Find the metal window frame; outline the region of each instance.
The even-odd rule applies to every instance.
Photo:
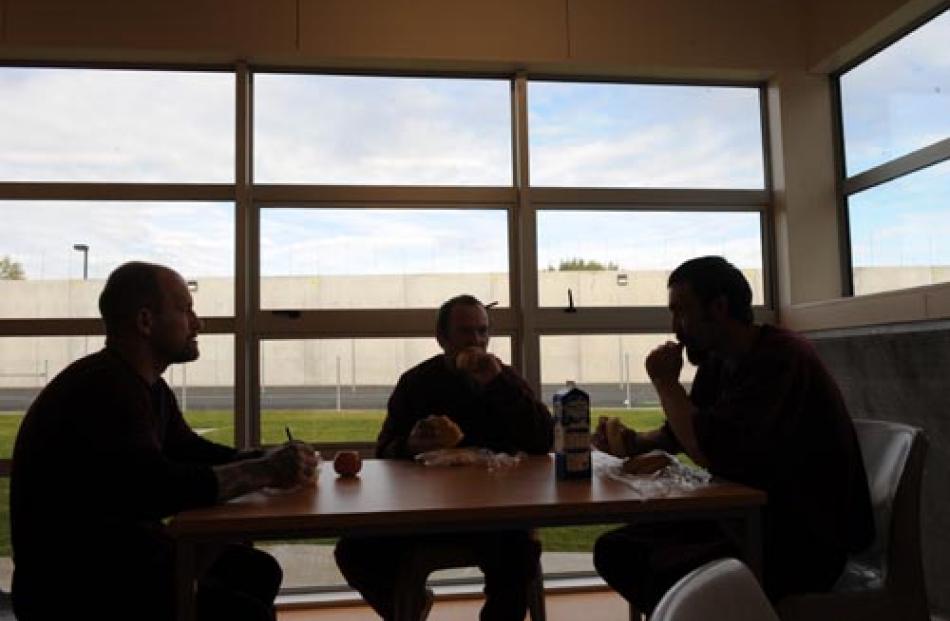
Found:
[[[843,101],[841,80],[844,75],[927,24],[934,19],[950,10],[950,0],[942,3],[905,27],[879,42],[865,52],[830,75],[832,98],[833,141],[835,165],[837,170],[836,192],[838,215],[840,248],[841,296],[846,297],[855,297],[854,286],[854,272],[849,199],[852,195],[895,180],[931,166],[950,160],[950,137],[924,146],[850,176],[847,175]]]
[[[582,308],[576,314],[538,306],[537,217],[538,209],[589,209],[627,211],[741,211],[761,213],[764,305],[754,309],[759,320],[774,321],[775,280],[773,238],[771,231],[772,189],[765,86],[762,82],[636,80],[594,76],[530,76],[523,71],[512,74],[328,70],[254,67],[242,61],[226,68],[201,66],[16,63],[23,66],[165,70],[230,71],[235,73],[235,175],[233,184],[0,182],[0,200],[90,200],[233,201],[235,222],[235,259],[234,316],[205,318],[205,333],[234,335],[234,443],[241,448],[260,443],[260,349],[262,340],[432,336],[433,309],[296,310],[292,313],[260,308],[260,214],[266,208],[504,209],[507,213],[510,307],[492,310],[493,332],[511,338],[512,361],[536,390],[540,390],[540,339],[545,335],[669,333],[668,314],[663,307]],[[504,79],[510,82],[512,165],[512,186],[376,186],[255,184],[253,178],[253,124],[254,76],[259,73],[299,73],[391,77]],[[716,86],[758,89],[761,112],[761,129],[765,188],[752,190],[612,188],[534,188],[529,179],[528,81],[553,81],[628,84],[666,84],[684,86]],[[99,319],[0,319],[0,336],[78,336],[103,334]]]

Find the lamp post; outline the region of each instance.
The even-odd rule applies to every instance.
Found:
[[[83,253],[83,280],[88,280],[88,256],[89,246],[86,244],[74,244],[72,249]]]

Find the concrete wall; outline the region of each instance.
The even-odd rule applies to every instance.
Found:
[[[486,301],[497,300],[508,305],[508,274],[486,273],[367,276],[276,277],[262,280],[262,305],[266,308],[295,309],[318,308],[433,308],[456,293],[471,292]],[[338,358],[341,382],[346,385],[392,385],[404,370],[439,351],[434,338],[395,339],[338,339],[265,341],[262,348],[262,378],[265,386],[336,385]],[[645,356],[664,336],[632,335],[545,336],[541,338],[542,383],[558,385],[569,379],[583,383],[648,382],[642,364]],[[666,271],[544,272],[539,272],[541,305],[563,306],[568,287],[572,289],[577,306],[666,306]],[[98,317],[96,302],[103,284],[101,280],[75,281],[42,280],[0,281],[0,318],[46,317],[51,318]],[[0,387],[39,387],[71,361],[102,346],[100,337],[7,337],[0,339]],[[189,386],[232,386],[234,341],[230,335],[205,335],[200,338],[202,358],[186,367]],[[194,295],[197,311],[204,317],[230,315],[233,304],[233,280],[199,277]],[[950,268],[862,268],[857,271],[857,281],[891,287],[936,274],[950,279]],[[511,361],[510,338],[498,336],[493,342],[494,351],[505,360]],[[755,292],[755,303],[761,303],[761,271],[745,270]],[[627,274],[627,285],[618,287],[617,274]]]
[[[127,2],[120,0],[0,0],[3,27],[0,31],[0,55],[16,59],[46,57],[64,60],[137,60],[231,62],[242,59],[252,63],[291,66],[405,66],[418,68],[420,62],[454,68],[538,69],[628,74],[729,72],[762,77],[777,67],[802,63],[800,4],[783,0],[719,0],[713,3],[693,0],[480,0],[146,0]]]
[[[942,321],[901,326],[858,329],[812,334],[813,341],[838,382],[854,417],[895,421],[921,427],[925,430],[930,443],[923,488],[922,517],[924,559],[931,608],[935,613],[950,614],[950,554],[950,497],[947,493],[947,474],[950,470],[950,387],[947,381],[947,370],[950,366],[950,322]]]

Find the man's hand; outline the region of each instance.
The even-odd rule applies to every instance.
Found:
[[[295,441],[271,449],[261,457],[237,461],[212,467],[218,483],[218,501],[224,501],[266,487],[290,488],[302,484],[313,483],[318,460],[312,449],[303,442]]]
[[[477,347],[468,347],[458,352],[455,356],[454,364],[456,368],[471,375],[479,385],[486,385],[501,373],[502,369],[500,360],[492,354],[488,353]]]
[[[593,446],[599,450],[618,457],[626,457],[637,454],[638,436],[636,431],[625,426],[616,418],[600,417],[599,421],[591,440]]]
[[[666,384],[678,382],[683,365],[682,344],[669,341],[653,350],[647,357],[645,363],[647,372],[654,384]]]
[[[413,427],[407,440],[407,447],[413,455],[437,449],[451,448],[459,444],[464,436],[457,424],[446,416],[430,416],[418,421]]]
[[[313,484],[315,475],[315,471],[318,461],[312,449],[305,443],[298,441],[292,441],[269,450],[263,458],[268,465],[271,475],[270,487],[288,488],[303,484]]]

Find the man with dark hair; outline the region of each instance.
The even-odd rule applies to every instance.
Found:
[[[422,452],[451,447],[485,447],[497,452],[546,454],[553,443],[553,421],[547,408],[537,400],[525,381],[515,371],[486,350],[489,340],[489,322],[485,306],[475,298],[467,295],[453,298],[440,307],[436,324],[436,338],[444,352],[403,373],[389,401],[387,415],[377,441],[377,457],[409,460]],[[394,584],[415,551],[445,545],[470,547],[479,557],[479,566],[485,575],[486,601],[481,613],[482,620],[523,620],[526,612],[528,586],[537,569],[541,546],[528,531],[508,531],[495,533],[426,535],[401,537],[342,538],[336,548],[336,560],[345,578],[385,620],[394,618]],[[418,584],[420,594],[426,585]]]
[[[77,618],[170,620],[174,616],[173,543],[161,520],[181,510],[211,504],[267,486],[285,488],[312,482],[316,461],[312,451],[303,443],[290,443],[269,451],[240,451],[205,440],[187,426],[172,391],[160,376],[170,364],[195,360],[199,355],[196,335],[201,326],[185,282],[176,272],[158,265],[136,262],[123,265],[111,274],[99,299],[106,328],[106,348],[72,363],[43,389],[25,415],[14,448],[10,504],[14,562],[13,593],[15,613],[23,621]],[[274,619],[273,601],[281,580],[280,567],[271,556],[247,546],[227,546],[205,559],[209,567],[197,585],[198,618],[255,620]]]
[[[672,325],[677,341],[658,346],[646,359],[646,368],[666,416],[666,423],[657,430],[639,433],[623,427],[613,453],[641,461],[643,454],[655,449],[683,453],[718,476],[764,490],[769,498],[763,513],[764,589],[773,602],[788,594],[829,590],[842,572],[848,554],[865,548],[873,538],[874,526],[865,472],[853,425],[837,386],[809,343],[788,330],[753,323],[750,286],[740,271],[721,257],[702,257],[684,263],[669,276],[668,287]],[[595,544],[594,563],[605,580],[642,612],[649,613],[668,588],[689,571],[718,557],[738,555],[739,545],[719,523],[632,525],[603,535]],[[685,348],[688,359],[698,368],[689,394],[679,381]],[[594,437],[595,447],[609,452],[608,425],[600,423]]]

